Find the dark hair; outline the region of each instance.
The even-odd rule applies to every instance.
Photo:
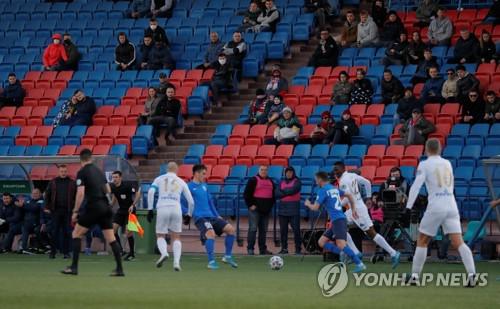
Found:
[[[339,75],[339,79],[341,75],[346,75],[348,80],[349,78],[349,74],[344,70],[340,72]]]
[[[237,30],[236,29],[233,33],[233,34],[238,33],[242,34],[241,33],[241,31]]]
[[[401,175],[401,171],[399,167],[393,167],[392,169],[391,167],[390,173],[397,172],[399,172]]]
[[[355,13],[351,10],[349,10],[344,14],[348,15],[346,14],[353,14]]]
[[[151,17],[149,21],[150,22],[157,22],[157,19],[155,17]]]
[[[12,197],[12,194],[8,192],[4,192],[3,195],[3,196],[7,196]]]
[[[152,35],[150,33],[146,33],[145,35],[144,33],[144,38],[151,38],[152,40]]]
[[[67,165],[65,164],[61,164],[56,166],[58,167],[56,168],[67,168]]]
[[[193,174],[198,173],[196,172],[200,172],[204,170],[207,170],[207,167],[205,165],[201,164],[195,164],[192,169]]]
[[[315,177],[323,181],[328,181],[329,179],[328,173],[324,171],[320,171],[315,174]]]
[[[173,84],[168,84],[166,88],[166,90],[171,89],[173,89],[175,92],[176,88]]]
[[[14,76],[12,77],[17,77],[15,73],[14,72],[10,72],[8,75],[8,77]]]
[[[411,91],[413,94],[413,88],[411,87],[406,87],[404,90],[404,92],[409,91]]]
[[[113,170],[112,175],[117,175],[121,177],[122,177],[122,172],[117,170],[115,171],[114,172]]]
[[[389,69],[385,69],[383,73],[390,73],[392,75],[393,74],[391,70]]]
[[[492,96],[490,95],[496,96],[496,93],[494,91],[490,90],[486,92],[486,96]]]
[[[125,36],[126,38],[126,36],[125,32],[119,32],[118,36],[120,37],[121,36]]]
[[[322,27],[318,30],[321,30],[318,32],[321,32],[326,31],[330,33],[330,28],[328,27]]]
[[[360,68],[359,67],[356,71],[356,73],[363,73],[361,74],[366,75],[366,73],[364,69]]]
[[[345,165],[344,162],[340,161],[338,161],[334,163],[334,166],[339,167],[345,169]]]
[[[368,11],[366,10],[361,10],[360,12],[360,16],[369,15]]]
[[[81,151],[79,156],[81,161],[89,161],[91,159],[92,155],[92,153],[90,149],[86,148]]]

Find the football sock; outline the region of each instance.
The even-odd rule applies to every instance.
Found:
[[[81,238],[73,238],[73,248],[72,263],[71,268],[75,270],[78,268],[79,252],[80,254],[81,246]]]
[[[168,255],[167,248],[167,244],[165,238],[161,237],[160,237],[158,238],[157,239],[157,246],[160,252],[161,256],[165,256]]]
[[[331,252],[336,254],[340,254],[341,250],[334,244],[330,242],[329,242],[324,245],[324,249]]]
[[[464,243],[458,248],[458,250],[460,255],[462,259],[462,261],[468,274],[474,274],[476,273],[473,256],[471,251],[469,247]]]
[[[413,259],[412,268],[411,273],[412,271],[412,275],[418,277],[420,274],[422,270],[427,257],[427,247],[416,247],[416,248]]]
[[[130,250],[129,254],[134,256],[135,242],[134,236],[130,236],[129,238],[128,236],[129,252]]]
[[[235,237],[234,235],[226,235],[225,240],[225,255],[228,256],[232,256],[232,250]]]
[[[356,246],[350,234],[348,232],[347,234],[347,244],[349,247],[354,253],[354,254],[358,255],[360,252]]]
[[[209,262],[214,261],[214,239],[207,239],[205,242],[206,251]]]
[[[121,271],[123,270],[122,266],[121,255],[121,248],[117,241],[113,241],[115,242],[110,243],[111,248],[113,253],[116,264],[116,269],[117,271]]]
[[[174,265],[179,265],[180,263],[181,253],[182,249],[182,245],[180,240],[175,240],[173,243],[173,251],[174,261]]]
[[[376,234],[374,238],[373,237],[374,242],[382,248],[388,253],[389,253],[392,258],[396,253],[396,252],[387,242],[380,234]]]
[[[115,233],[114,235],[118,245],[119,245],[120,251],[123,251],[123,246],[122,248],[120,236],[118,233]]]
[[[361,261],[359,258],[349,246],[345,246],[343,250],[342,250],[346,255],[350,257],[353,262],[357,265],[358,265],[362,262]]]

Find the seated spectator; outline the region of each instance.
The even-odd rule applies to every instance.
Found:
[[[49,71],[60,71],[64,69],[64,65],[67,60],[68,62],[68,57],[65,50],[64,46],[61,41],[62,41],[62,36],[59,34],[54,34],[52,37],[52,43],[45,50],[43,56],[43,64],[44,70]]]
[[[118,36],[118,43],[119,43],[115,49],[115,62],[117,65],[117,70],[122,71],[129,70],[133,70],[136,57],[135,47],[128,39],[124,32],[120,32]]]
[[[480,63],[480,53],[481,53],[479,41],[477,39],[468,29],[461,29],[460,32],[460,37],[456,43],[454,49],[453,58],[449,59],[448,63],[454,64],[455,63],[461,64],[470,63]]]
[[[394,42],[386,49],[385,53],[386,57],[381,60],[381,62],[384,66],[395,65],[405,65],[408,57],[408,50],[409,44],[407,38],[407,34],[404,32],[400,32],[399,39]]]
[[[454,69],[448,69],[447,72],[447,78],[443,85],[441,93],[441,95],[446,102],[456,102],[457,100],[458,93],[457,88],[457,81],[458,79]]]
[[[478,90],[470,90],[469,94],[467,99],[459,101],[462,106],[462,123],[467,123],[471,125],[477,123],[482,122],[484,118],[485,108],[485,103],[482,97],[480,97]]]
[[[242,25],[238,28],[239,33],[240,32],[245,32],[257,25],[257,19],[261,13],[257,3],[255,2],[251,2],[247,11],[244,12],[244,17]]]
[[[298,141],[300,133],[302,126],[299,122],[297,118],[293,114],[291,108],[285,107],[282,112],[277,122],[277,126],[274,132],[274,138],[271,140],[267,140],[265,144],[274,144],[278,145],[287,144],[296,144]]]
[[[396,11],[391,10],[388,14],[388,18],[383,25],[383,27],[380,33],[380,37],[381,43],[385,46],[390,46],[394,42],[400,40],[400,34],[405,32],[405,28],[403,24]]]
[[[356,47],[360,48],[363,47],[370,47],[378,45],[378,28],[372,18],[367,11],[360,11],[360,21],[358,25],[357,32],[357,40]]]
[[[351,99],[351,94],[353,87],[353,86],[349,81],[349,76],[347,72],[342,70],[339,74],[339,78],[338,82],[334,85],[333,90],[333,97],[332,97],[334,104],[349,104],[349,103]]]
[[[7,84],[6,84],[5,88],[0,88],[0,108],[7,106],[13,106],[17,107],[22,106],[23,102],[26,92],[21,83],[16,77],[15,73],[9,73],[8,78]]]
[[[181,104],[179,100],[175,98],[175,87],[172,86],[167,88],[166,93],[166,97],[158,102],[153,116],[149,119],[148,124],[153,126],[154,135],[157,139],[160,135],[160,128],[162,125],[166,125],[165,140],[167,144],[174,139],[175,131],[178,125],[177,121],[178,121],[180,114],[181,108]]]
[[[260,32],[275,32],[277,23],[280,21],[280,13],[272,0],[266,0],[265,5],[265,9],[262,11],[257,19],[257,25],[251,28],[252,31],[257,33]]]
[[[434,16],[438,9],[438,1],[436,0],[422,0],[418,6],[416,12],[417,22],[414,26],[422,28],[423,27],[429,26],[431,19]]]
[[[130,18],[137,19],[146,17],[149,12],[150,12],[151,4],[151,0],[133,0],[131,4],[129,9],[124,13],[125,17]]]
[[[450,19],[445,15],[447,9],[441,7],[437,10],[436,17],[431,20],[428,30],[429,43],[434,46],[443,45],[450,45],[451,38],[453,34],[453,25]]]
[[[282,101],[282,96],[278,95],[273,98],[272,104],[268,103],[266,105],[266,109],[265,113],[267,122],[266,121],[267,126],[272,124],[279,119],[280,116],[282,112],[285,107],[285,105]]]
[[[250,103],[249,110],[249,121],[248,119],[249,124],[265,124],[267,121],[266,112],[265,114],[267,104],[268,102],[268,98],[264,90],[260,88],[256,90],[256,96],[254,100]]]
[[[147,27],[144,31],[144,36],[150,36],[153,40],[154,43],[158,42],[162,42],[163,43],[167,46],[169,46],[169,41],[165,31],[163,27],[159,26],[156,18],[151,18],[149,22],[149,27]]]
[[[147,67],[148,70],[155,70],[168,69],[173,70],[175,67],[175,63],[173,58],[168,47],[163,42],[159,41],[154,44],[150,53],[149,60]]]
[[[72,41],[71,35],[67,33],[66,32],[63,36],[63,43],[68,60],[66,61],[64,66],[64,70],[77,71],[78,69],[78,65],[81,58],[81,55],[77,47]]]
[[[155,87],[149,87],[148,90],[148,96],[145,102],[144,108],[144,112],[138,117],[138,125],[144,125],[148,123],[149,121],[153,116],[160,101],[164,99],[164,95],[160,94]]]
[[[210,42],[208,46],[207,45],[206,50],[204,54],[204,63],[200,65],[197,66],[196,69],[206,70],[211,68],[210,65],[218,59],[218,55],[222,52],[224,44],[220,41],[219,36],[216,32],[211,32],[210,35]]]
[[[222,52],[227,56],[232,68],[238,71],[238,80],[242,79],[241,78],[242,66],[243,59],[247,53],[247,47],[246,43],[242,37],[241,32],[237,31],[233,32],[233,37],[232,41],[226,43],[223,47]]]
[[[439,68],[436,57],[432,55],[432,50],[429,48],[424,51],[424,57],[418,64],[416,72],[414,76],[412,77],[411,82],[415,85],[419,83],[423,83],[427,81],[429,77],[429,70],[432,66],[433,67]]]
[[[318,45],[315,51],[309,61],[308,66],[318,67],[323,66],[336,66],[338,61],[339,52],[339,48],[335,40],[330,34],[330,29],[324,28],[320,30],[320,40]]]
[[[159,80],[158,93],[162,95],[166,95],[166,89],[170,87],[176,87],[171,83],[170,83],[167,75],[163,72],[159,74]]]
[[[0,224],[0,232],[6,234],[5,238],[0,244],[0,253],[5,253],[11,251],[13,242],[15,236],[22,233],[22,210],[19,203],[15,201],[13,196],[9,193],[3,193],[2,199],[2,203],[0,205],[0,217],[2,224]]]
[[[349,47],[357,44],[357,31],[358,23],[355,18],[353,11],[349,10],[346,14],[346,20],[342,28],[341,37],[341,46],[344,47]]]
[[[424,58],[424,51],[426,48],[424,43],[422,42],[421,37],[418,31],[414,31],[412,34],[412,39],[409,44],[408,49],[408,63],[411,64],[419,64],[421,60],[425,59]]]
[[[494,91],[488,91],[486,94],[485,112],[484,116],[484,120],[485,122],[494,123],[499,123],[500,121],[500,98],[497,97]]]
[[[351,92],[351,97],[350,104],[371,104],[373,93],[374,93],[372,84],[370,80],[366,78],[366,73],[363,69],[358,69],[356,73],[356,78],[353,84],[353,88]]]
[[[465,66],[459,65],[455,68],[458,76],[457,85],[457,99],[459,102],[464,100],[468,98],[469,92],[473,90],[478,90],[480,85],[480,81],[472,74],[466,71]]]
[[[392,71],[388,69],[386,69],[383,74],[383,78],[381,82],[382,96],[382,103],[385,104],[397,103],[402,96],[404,92],[404,88],[400,80],[393,76]]]
[[[288,91],[288,82],[286,78],[282,77],[280,69],[276,69],[272,71],[272,76],[268,82],[265,90],[267,95],[270,96],[275,96],[284,92]]]
[[[433,123],[429,121],[423,116],[421,111],[419,108],[415,108],[412,112],[412,117],[405,122],[403,126],[399,130],[399,132],[401,139],[396,141],[395,144],[410,145],[421,145],[425,144],[429,134],[433,133],[436,129]]]
[[[359,135],[359,129],[356,124],[354,120],[351,116],[349,109],[346,109],[342,114],[340,121],[336,122],[333,130],[330,130],[324,141],[325,145],[327,142],[330,146],[340,144],[346,144],[351,145],[352,137]]]
[[[63,125],[72,126],[77,125],[81,125],[90,126],[92,123],[92,118],[96,111],[96,106],[95,101],[91,98],[87,97],[82,90],[76,90],[71,98],[67,101],[61,106],[61,110],[58,114],[54,120],[54,126]]]
[[[326,18],[329,10],[329,6],[327,1],[325,0],[305,0],[304,2],[305,12],[308,13],[313,13],[315,17],[317,24],[318,27],[322,28],[326,26]]]
[[[28,254],[33,254],[30,250],[29,242],[29,238],[30,234],[36,233],[37,239],[40,239],[39,228],[40,230],[40,215],[42,211],[44,202],[43,197],[41,191],[37,188],[33,188],[31,195],[31,199],[28,201],[24,201],[24,199],[19,199],[19,203],[21,207],[23,215],[22,235],[21,242],[22,246],[21,253]]]
[[[372,6],[371,15],[373,19],[373,20],[378,27],[381,28],[383,27],[388,15],[387,10],[385,6],[385,1],[381,0],[377,0],[373,2]]]
[[[496,64],[497,62],[496,44],[492,41],[491,36],[489,32],[485,30],[482,31],[480,42],[479,40],[480,46],[480,59],[481,63],[489,63]]]
[[[390,202],[390,195],[391,191],[395,192],[394,201],[400,201],[401,203],[405,203],[407,199],[410,187],[406,179],[402,175],[401,171],[399,167],[393,167],[390,171],[390,175],[382,185],[380,189],[382,193],[382,197],[389,197]]]
[[[407,87],[409,88],[405,88],[404,97],[399,100],[397,110],[394,118],[396,123],[400,123],[405,122],[412,117],[412,113],[414,109],[422,107],[421,105],[414,95],[411,87]]]
[[[495,25],[496,25],[500,23],[500,1],[498,0],[494,0],[487,14],[487,15],[483,21],[483,23],[491,23]]]
[[[221,107],[223,105],[220,101],[220,92],[226,89],[233,89],[233,69],[225,54],[224,53],[220,53],[217,61],[211,64],[211,66],[215,71],[210,86],[212,93],[213,97],[213,101],[217,107]]]
[[[168,18],[172,17],[172,15],[174,7],[174,0],[151,0],[151,4],[150,9],[148,16],[151,17],[155,18],[162,17]]]
[[[151,52],[154,46],[152,37],[148,34],[146,34],[143,39],[143,43],[139,45],[139,52],[137,57],[139,60],[137,67],[139,71],[140,70],[144,69],[144,70],[148,69],[148,63],[150,63]]]
[[[329,142],[326,137],[334,134],[335,126],[335,122],[329,111],[324,111],[321,115],[321,119],[320,123],[316,126],[311,134],[312,145],[321,144],[326,144]]]
[[[428,103],[439,103],[443,104],[445,101],[441,94],[444,81],[442,77],[439,74],[437,67],[431,67],[429,70],[429,79],[425,83],[421,93],[421,99],[422,105]]]

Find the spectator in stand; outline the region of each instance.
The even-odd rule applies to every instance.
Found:
[[[447,61],[452,64],[456,63],[460,64],[471,63],[479,63],[481,51],[479,42],[475,36],[467,29],[461,29],[460,32],[460,37],[455,45],[453,57]]]
[[[412,112],[412,117],[405,122],[403,126],[399,130],[401,140],[396,141],[395,144],[410,145],[421,145],[425,144],[429,134],[433,133],[436,129],[433,123],[429,121],[422,115],[422,111],[418,108],[415,108]]]
[[[212,92],[214,104],[218,107],[222,107],[222,103],[220,100],[220,93],[225,90],[229,89],[233,89],[233,69],[225,54],[224,53],[220,53],[217,61],[211,64],[211,67],[215,70],[210,86]]]
[[[351,94],[353,87],[353,86],[349,81],[349,76],[347,72],[342,70],[339,74],[339,78],[338,82],[334,85],[333,90],[333,95],[332,99],[334,104],[349,104],[349,103],[351,99]]]
[[[344,47],[349,47],[357,44],[357,32],[358,22],[357,22],[354,14],[353,11],[349,10],[346,14],[346,20],[342,28],[341,37],[341,46]]]
[[[326,140],[326,136],[333,134],[335,129],[335,122],[329,111],[324,111],[321,115],[321,119],[320,123],[316,126],[311,134],[312,145],[321,144],[328,144],[328,140]]]
[[[172,17],[172,15],[174,7],[174,0],[151,0],[151,4],[150,9],[148,16],[151,17],[156,18],[161,17],[168,18]]]
[[[196,67],[196,69],[200,69],[205,70],[210,69],[213,62],[217,61],[218,57],[218,55],[222,52],[224,44],[220,41],[218,33],[214,32],[210,32],[210,42],[206,49],[204,56],[204,63]]]
[[[353,136],[359,135],[359,129],[356,124],[354,120],[351,116],[349,109],[347,109],[342,113],[341,120],[335,123],[334,130],[330,130],[324,141],[325,144],[329,144],[330,146],[338,144],[346,144],[351,145],[351,141]]]
[[[26,92],[22,85],[15,74],[16,73],[9,73],[7,83],[5,88],[0,88],[0,108],[7,106],[13,106],[18,107],[22,105]]]
[[[388,14],[388,18],[383,25],[380,35],[381,45],[390,46],[394,42],[400,40],[400,34],[405,32],[405,27],[398,15],[396,11],[391,10]]]
[[[356,75],[356,79],[353,84],[353,88],[351,92],[351,97],[350,104],[371,104],[373,93],[374,93],[372,84],[370,80],[366,78],[366,72],[362,69],[357,69]]]
[[[385,104],[397,103],[402,96],[403,98],[404,92],[404,88],[400,80],[393,76],[392,70],[386,69],[383,74],[383,78],[381,83],[382,95],[382,103]]]
[[[175,98],[175,87],[172,86],[167,88],[166,93],[166,97],[158,102],[153,117],[149,118],[148,124],[153,126],[154,135],[158,138],[160,135],[160,129],[162,125],[166,125],[165,140],[167,144],[175,139],[175,131],[178,126],[178,121],[180,114],[181,108],[181,104],[179,100]]]
[[[44,203],[41,191],[37,188],[33,188],[31,195],[31,199],[28,201],[24,201],[24,199],[20,199],[19,202],[23,213],[22,240],[22,247],[21,251],[25,254],[32,254],[28,243],[30,234],[35,233],[39,241],[41,235],[39,234],[41,221],[40,217],[43,207],[43,203]]]
[[[159,26],[156,18],[151,18],[149,22],[149,27],[147,27],[144,31],[144,36],[149,35],[147,36],[153,37],[152,38],[155,43],[157,42],[161,42],[165,44],[167,46],[169,46],[169,41],[165,31],[163,27]]]
[[[254,100],[250,103],[249,110],[249,116],[248,123],[253,125],[254,124],[265,124],[267,121],[266,112],[265,114],[267,104],[268,102],[268,98],[264,90],[260,88],[256,90],[256,96]]]
[[[456,102],[457,100],[458,92],[457,87],[457,83],[458,79],[454,69],[448,69],[447,72],[447,78],[443,85],[441,92],[441,95],[446,102]]]
[[[455,68],[458,76],[457,85],[457,93],[458,91],[457,99],[460,103],[467,99],[470,91],[475,90],[479,90],[480,82],[474,75],[466,71],[465,65],[459,65]]]
[[[339,48],[335,40],[330,34],[329,28],[321,28],[320,31],[320,39],[319,44],[316,49],[309,61],[309,66],[317,67],[324,66],[336,66],[338,61],[339,52]]]
[[[499,24],[500,22],[500,1],[498,0],[494,0],[493,3],[488,12],[487,15],[483,21],[483,23],[491,23],[495,25]]]
[[[407,33],[403,32],[399,34],[399,39],[394,42],[386,49],[385,53],[386,57],[381,60],[381,62],[384,66],[395,65],[405,65],[408,57],[408,50],[409,44],[407,38]]]
[[[67,33],[66,32],[63,36],[63,43],[68,60],[65,62],[64,69],[66,70],[77,71],[78,69],[78,65],[81,58],[81,55],[77,47],[72,41],[71,35]]]
[[[412,77],[411,81],[413,85],[415,85],[419,83],[423,83],[427,81],[429,77],[429,69],[432,67],[439,68],[436,57],[432,55],[432,51],[430,48],[426,48],[424,52],[424,57],[419,63],[417,67],[415,75]]]
[[[164,100],[164,95],[158,93],[157,89],[156,88],[152,86],[148,88],[148,96],[145,102],[144,108],[144,112],[140,115],[139,116],[137,120],[138,121],[138,125],[144,125],[148,123],[151,119],[156,111],[157,107],[162,100]]]
[[[272,103],[267,103],[266,105],[266,109],[265,114],[267,118],[267,125],[271,125],[272,124],[279,119],[281,114],[285,107],[285,105],[282,100],[282,98],[279,94],[272,99]]]
[[[313,13],[316,19],[318,27],[322,28],[326,26],[326,18],[329,10],[329,6],[326,0],[305,0],[304,2],[305,12],[308,13]]]
[[[64,69],[64,65],[67,60],[68,62],[68,57],[65,50],[64,46],[61,41],[62,41],[62,36],[59,34],[54,34],[52,37],[52,42],[45,50],[43,56],[43,69],[47,71],[60,71]]]
[[[173,70],[175,67],[175,63],[173,58],[168,47],[162,41],[156,41],[150,53],[149,61],[147,67],[150,70],[157,70],[166,69]]]
[[[397,110],[394,118],[396,123],[403,123],[412,117],[412,111],[417,108],[421,108],[421,105],[414,95],[411,87],[407,87],[409,88],[405,88],[404,97],[399,100]]]
[[[412,39],[409,44],[408,49],[408,63],[411,64],[419,64],[421,60],[425,59],[424,58],[424,51],[426,48],[425,44],[422,41],[420,35],[418,31],[414,31],[412,34]]]
[[[496,96],[495,92],[490,90],[486,94],[486,98],[485,109],[484,118],[483,118],[485,122],[494,123],[500,123],[500,99]]]
[[[378,45],[378,28],[372,18],[367,11],[360,11],[360,21],[358,25],[357,32],[357,40],[356,47],[360,48],[365,47],[370,47]]]
[[[428,30],[428,36],[430,45],[434,46],[443,45],[445,46],[450,45],[452,34],[453,36],[453,25],[450,19],[445,15],[446,9],[442,7],[437,10],[436,17],[432,17]]]
[[[76,90],[71,98],[62,105],[60,111],[57,115],[54,120],[54,126],[65,125],[69,126],[80,125],[90,126],[92,123],[92,118],[96,111],[96,106],[95,101],[91,98],[87,97],[82,90]]]
[[[254,249],[258,230],[259,234],[258,239],[258,243],[260,255],[268,255],[273,254],[266,248],[268,225],[271,211],[275,203],[275,198],[274,194],[275,190],[275,186],[273,182],[268,176],[268,166],[261,165],[257,176],[251,177],[248,181],[244,191],[244,200],[249,210],[248,215],[249,224],[248,233],[248,242],[247,249],[248,255],[254,255]]]
[[[497,62],[496,44],[492,41],[491,36],[489,32],[485,30],[483,30],[481,34],[481,38],[479,42],[480,46],[480,59],[481,63],[489,63],[496,64]]]
[[[248,10],[243,13],[244,16],[242,25],[238,28],[239,33],[240,32],[246,32],[252,28],[257,25],[257,19],[261,13],[257,3],[255,2],[251,2],[249,6]]]
[[[278,69],[276,69],[272,71],[272,76],[268,82],[266,86],[266,94],[269,96],[275,96],[283,93],[288,91],[288,82],[286,78],[282,77],[281,71]]]
[[[406,180],[402,175],[401,169],[398,167],[393,167],[390,171],[390,175],[382,185],[381,188],[381,192],[388,190],[392,190],[396,191],[398,195],[403,198],[397,200],[406,201],[410,186]]]
[[[133,43],[129,42],[128,38],[124,32],[120,32],[118,36],[118,44],[115,50],[115,63],[117,66],[117,70],[121,71],[130,70],[134,69],[134,65],[136,57],[135,47]]]
[[[228,57],[229,62],[234,70],[238,70],[237,71],[238,80],[241,80],[241,75],[243,58],[247,55],[247,46],[242,36],[240,31],[236,31],[233,33],[233,37],[232,41],[226,43],[223,48],[222,52]]]
[[[159,77],[158,94],[162,95],[166,95],[166,92],[167,88],[172,87],[176,88],[175,87],[171,82],[170,84],[168,77],[166,73],[163,72],[159,74]]]
[[[280,13],[272,0],[266,0],[265,5],[265,9],[262,11],[257,19],[257,24],[250,29],[254,32],[258,33],[259,32],[275,32],[277,23],[280,21]]]
[[[379,200],[375,203],[371,202],[371,206],[369,209],[369,214],[373,222],[374,228],[376,232],[380,232],[381,227],[384,221],[384,212],[383,210],[384,206],[384,202],[383,200]]]
[[[429,103],[439,103],[443,104],[445,101],[441,94],[443,85],[444,84],[444,80],[439,74],[437,67],[431,67],[429,70],[429,79],[425,83],[423,88],[421,92],[421,101],[422,105]]]
[[[424,27],[429,26],[431,19],[436,13],[439,7],[438,6],[438,0],[422,0],[418,7],[417,6],[416,15],[418,22],[413,25],[420,28]]]
[[[296,144],[298,141],[300,133],[302,126],[298,120],[293,114],[291,108],[285,107],[282,112],[281,116],[277,122],[277,126],[274,132],[274,138],[266,141],[266,144],[273,144],[277,145],[288,144]]]
[[[150,12],[151,4],[151,0],[133,0],[131,4],[129,9],[124,13],[125,17],[137,19],[146,17],[149,12]]]
[[[385,6],[385,2],[382,0],[377,0],[373,2],[372,6],[371,15],[376,25],[380,28],[384,27],[384,23],[386,22],[388,14]]]
[[[19,204],[10,193],[3,193],[2,199],[2,203],[0,206],[0,220],[1,218],[3,223],[0,227],[7,235],[3,241],[0,245],[0,253],[4,253],[12,251],[12,248],[14,237],[22,233],[22,209]]]
[[[279,187],[276,187],[275,197],[280,199],[280,202],[278,211],[281,241],[281,250],[278,254],[288,254],[288,226],[290,225],[294,233],[295,255],[301,255],[301,241],[300,224],[301,180],[297,177],[293,167],[287,167],[284,172],[285,178],[280,183]]]
[[[150,34],[146,34],[143,39],[143,43],[139,45],[139,57],[138,55],[139,62],[137,66],[139,71],[140,70],[144,69],[144,70],[148,69],[148,63],[150,63],[151,52],[154,46],[152,37]]]
[[[469,94],[467,99],[459,101],[462,106],[462,123],[467,123],[471,125],[478,123],[483,121],[484,117],[485,107],[485,103],[482,97],[480,97],[478,90],[470,90]]]

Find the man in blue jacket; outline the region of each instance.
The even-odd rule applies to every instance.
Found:
[[[0,108],[4,106],[14,106],[18,107],[22,105],[26,93],[20,82],[14,73],[9,73],[8,78],[8,83],[5,88],[1,89],[0,87]]]
[[[2,199],[2,203],[0,206],[0,217],[4,223],[0,226],[5,232],[5,228],[3,226],[7,224],[8,228],[6,230],[7,235],[0,247],[0,253],[3,253],[11,251],[13,241],[15,235],[21,234],[22,228],[22,214],[21,207],[19,207],[17,203],[14,202],[13,196],[9,193],[3,193]]]
[[[19,200],[24,216],[22,228],[22,248],[21,250],[23,254],[31,254],[28,243],[29,239],[29,235],[33,233],[37,234],[37,239],[40,239],[39,233],[41,220],[40,219],[41,211],[44,203],[40,189],[36,188],[32,190],[31,199],[30,201]]]
[[[211,65],[213,62],[217,61],[218,57],[218,56],[222,51],[224,45],[219,38],[219,36],[217,32],[211,32],[210,35],[210,42],[206,49],[204,56],[204,63],[196,67],[196,69],[200,69],[205,70],[212,68]]]
[[[444,79],[439,75],[437,67],[430,67],[429,70],[429,79],[425,83],[421,93],[421,104],[423,105],[427,103],[444,103],[445,101],[441,94],[442,87],[444,83]]]

